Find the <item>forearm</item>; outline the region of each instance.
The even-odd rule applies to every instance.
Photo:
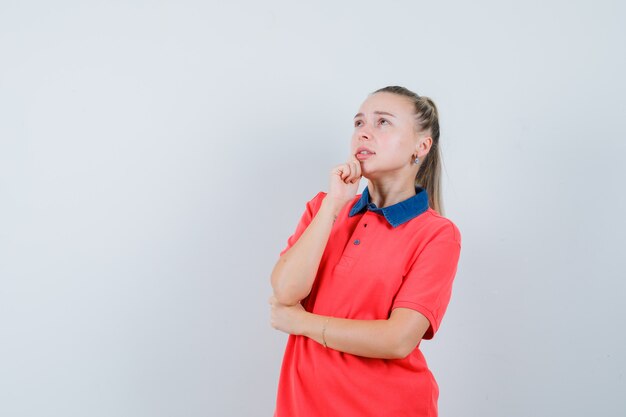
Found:
[[[305,312],[302,321],[302,334],[323,345],[322,331],[326,322],[324,334],[327,348],[355,355],[372,358],[393,359],[400,359],[398,339],[394,328],[389,320],[369,320],[349,319],[326,316]]]
[[[321,259],[329,238],[331,230],[339,209],[331,202],[325,198],[319,210],[307,228],[291,248],[280,257],[271,273],[271,283],[275,297],[282,303],[288,305],[295,305],[310,293]]]

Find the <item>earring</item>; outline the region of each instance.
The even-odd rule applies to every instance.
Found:
[[[415,157],[414,163],[417,164],[419,163],[419,161],[418,157]]]

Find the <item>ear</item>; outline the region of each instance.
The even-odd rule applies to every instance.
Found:
[[[416,153],[418,153],[422,150],[426,150],[426,155],[430,149],[432,145],[432,137],[428,136],[423,138],[422,138],[417,141],[415,149]]]

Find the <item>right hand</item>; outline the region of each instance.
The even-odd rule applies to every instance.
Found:
[[[331,171],[329,189],[326,197],[334,204],[337,210],[341,210],[345,204],[352,200],[356,194],[362,174],[360,162],[353,154],[350,159],[345,163],[335,166]]]

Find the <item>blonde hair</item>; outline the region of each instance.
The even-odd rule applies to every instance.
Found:
[[[377,90],[372,93],[387,92],[406,97],[413,103],[415,111],[416,125],[416,130],[418,133],[427,132],[432,139],[432,145],[428,153],[422,160],[415,179],[415,185],[426,189],[429,199],[429,206],[441,215],[444,216],[441,192],[441,155],[439,145],[439,139],[440,135],[438,109],[431,98],[424,96],[420,96],[407,88],[399,86],[388,86]]]

